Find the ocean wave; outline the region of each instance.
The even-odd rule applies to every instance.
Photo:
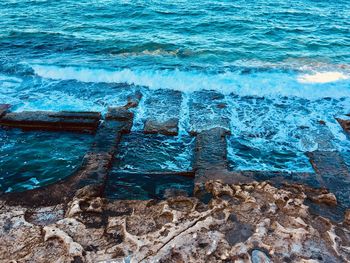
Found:
[[[339,72],[319,73],[311,75],[296,72],[273,70],[275,71],[252,71],[248,74],[242,74],[242,71],[233,71],[218,73],[207,73],[199,71],[159,70],[136,70],[128,69],[112,70],[76,67],[62,67],[47,65],[32,65],[35,74],[43,78],[58,80],[76,80],[81,82],[104,83],[125,83],[130,85],[143,86],[152,89],[167,89],[178,90],[186,93],[201,90],[216,90],[226,94],[232,93],[243,96],[292,96],[313,99],[328,97],[338,98],[350,96],[350,91],[349,80],[344,73]]]

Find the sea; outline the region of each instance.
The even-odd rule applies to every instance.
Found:
[[[350,0],[254,0],[205,0],[197,1],[175,0],[2,0],[0,4],[0,103],[12,104],[12,111],[39,110],[51,110],[98,111],[105,113],[108,107],[125,105],[127,95],[140,90],[144,97],[135,112],[133,132],[142,132],[144,120],[152,118],[160,121],[175,117],[180,119],[180,140],[188,146],[192,144],[188,134],[192,131],[198,132],[218,126],[225,128],[232,133],[228,138],[228,156],[232,170],[298,171],[305,172],[313,171],[305,152],[316,150],[320,147],[319,122],[324,122],[331,135],[332,149],[342,153],[346,162],[350,165],[350,146],[347,136],[336,121],[336,117],[347,119],[350,111]],[[0,170],[4,174],[11,174],[9,167],[17,167],[28,154],[25,149],[33,149],[35,135],[20,139],[3,131],[0,140]],[[57,158],[62,161],[63,170],[82,154],[65,143],[66,138],[76,141],[80,146],[84,144],[77,136],[65,135],[56,139]],[[172,153],[157,165],[164,169],[188,169],[191,151],[181,146],[177,154]],[[11,154],[21,141],[25,140],[26,148],[22,147],[17,159]],[[120,169],[133,169],[133,159],[126,161]],[[31,184],[36,175],[32,173],[24,179]],[[134,146],[148,148],[142,142]],[[52,160],[48,152],[45,160]],[[51,140],[44,148],[56,142]],[[22,167],[22,173],[31,169]],[[52,167],[60,167],[56,162]],[[130,149],[132,153],[140,150]]]

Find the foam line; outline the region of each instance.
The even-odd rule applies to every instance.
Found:
[[[58,80],[75,80],[83,82],[125,83],[133,85],[149,87],[151,89],[168,89],[179,90],[186,93],[201,90],[216,90],[226,94],[237,94],[241,96],[258,96],[273,97],[277,96],[298,97],[310,99],[316,99],[328,97],[337,98],[346,97],[350,96],[350,77],[345,73],[339,72],[307,73],[309,72],[301,73],[276,70],[248,73],[250,74],[243,74],[239,71],[212,74],[195,71],[165,70],[145,70],[141,71],[128,69],[113,70],[71,67],[62,67],[42,65],[33,65],[32,68],[37,75],[43,78]]]

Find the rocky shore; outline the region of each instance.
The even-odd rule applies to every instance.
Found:
[[[254,262],[350,262],[350,211],[346,211],[342,222],[334,222],[318,214],[305,203],[329,209],[336,205],[337,201],[334,195],[324,190],[317,190],[301,185],[287,185],[277,188],[266,182],[253,182],[245,184],[225,184],[218,181],[208,181],[204,187],[195,187],[195,197],[174,196],[162,201],[157,200],[139,201],[112,201],[102,198],[95,186],[87,186],[79,190],[69,202],[50,206],[40,206],[36,208],[10,205],[5,201],[0,202],[0,262]]]
[[[350,203],[350,171],[340,152],[333,149],[331,133],[323,121],[318,123],[317,150],[305,153],[313,169],[311,173],[260,171],[233,171],[229,169],[227,154],[227,137],[231,132],[220,126],[209,129],[189,132],[195,139],[192,171],[162,171],[157,174],[148,171],[144,174],[131,174],[138,180],[143,176],[168,176],[185,177],[191,179],[191,193],[167,186],[162,197],[154,197],[150,200],[109,200],[108,187],[115,155],[122,137],[131,132],[134,114],[132,110],[139,105],[142,94],[136,93],[129,96],[125,106],[108,108],[105,116],[92,112],[9,112],[9,105],[0,105],[0,126],[7,128],[18,128],[29,130],[88,132],[94,134],[93,142],[80,167],[71,175],[52,184],[21,192],[0,193],[0,262],[164,262],[250,262],[254,263],[279,262],[350,262],[350,210],[346,210]],[[178,135],[178,119],[173,119],[163,122],[150,119],[144,123],[144,134]],[[338,120],[346,133],[350,130],[348,121]]]

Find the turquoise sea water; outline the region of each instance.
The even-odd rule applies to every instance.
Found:
[[[262,95],[279,93],[289,95],[311,96],[308,91],[319,92],[319,96],[336,96],[349,95],[349,89],[350,51],[350,4],[347,0],[333,1],[322,1],[300,0],[294,1],[272,0],[246,1],[121,1],[111,0],[77,1],[69,0],[53,1],[7,0],[0,3],[0,71],[2,78],[15,77],[25,81],[35,81],[29,85],[47,85],[47,91],[51,83],[43,81],[49,78],[58,80],[71,79],[96,83],[101,82],[124,83],[142,85],[152,88],[168,88],[186,91],[205,89],[210,89],[254,95],[262,89]],[[323,88],[308,88],[309,83],[323,83]],[[337,89],[333,88],[335,80],[343,80],[336,84]],[[13,83],[20,80],[12,78]]]
[[[171,117],[180,117],[180,133],[185,134],[192,129],[198,131],[216,126],[221,126],[231,130],[228,152],[232,169],[283,170],[310,171],[310,166],[304,155],[306,151],[317,149],[317,124],[319,120],[324,120],[334,136],[334,147],[348,155],[350,147],[344,134],[333,117],[350,113],[350,2],[346,0],[330,1],[295,0],[217,1],[212,0],[194,1],[170,1],[62,0],[58,1],[42,0],[8,0],[0,2],[0,103],[11,103],[15,111],[28,110],[95,110],[105,112],[107,106],[124,105],[126,96],[132,91],[139,90],[144,94],[141,104],[135,112],[135,131],[142,130],[143,121],[151,117],[162,120]]]

